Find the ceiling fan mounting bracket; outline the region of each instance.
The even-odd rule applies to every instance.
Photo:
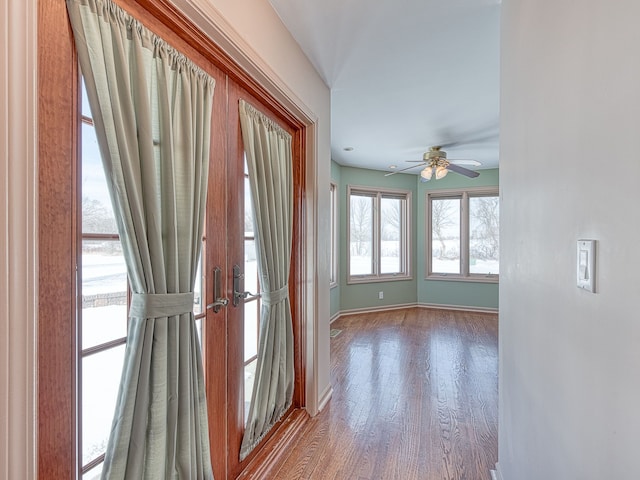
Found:
[[[468,177],[473,178],[477,177],[479,173],[460,166],[459,162],[477,166],[481,163],[471,160],[447,160],[447,156],[446,152],[442,150],[443,146],[431,146],[428,151],[424,153],[422,161],[410,161],[420,164],[402,169],[386,173],[385,176],[393,175],[420,166],[422,169],[421,174],[423,178],[428,181],[434,173],[437,179],[443,178],[446,174],[446,172],[450,170]]]
[[[424,162],[432,162],[436,161],[437,162],[441,160],[446,160],[447,156],[446,152],[441,150],[442,147],[439,146],[430,147],[428,151],[424,153],[423,158]]]

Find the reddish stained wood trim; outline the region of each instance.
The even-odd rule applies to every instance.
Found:
[[[57,0],[43,0],[38,3],[38,108],[39,176],[38,181],[39,203],[39,240],[38,380],[38,479],[74,479],[77,462],[74,409],[75,399],[76,342],[75,317],[75,256],[77,241],[76,216],[76,165],[78,137],[78,70],[70,27],[68,23],[65,2]]]
[[[227,141],[228,147],[227,170],[227,236],[228,242],[225,254],[229,262],[227,275],[229,300],[233,301],[233,277],[232,266],[238,264],[244,271],[244,208],[244,170],[243,165],[244,151],[240,129],[238,101],[242,91],[236,82],[229,81],[227,123]],[[228,429],[227,434],[227,478],[235,478],[242,468],[238,458],[244,430],[244,399],[241,393],[244,389],[244,354],[243,345],[236,340],[244,338],[244,327],[243,316],[244,306],[242,302],[237,308],[230,304],[226,311],[228,320],[228,337],[237,341],[231,341],[228,347],[227,384],[228,391],[227,422]]]
[[[259,99],[268,109],[279,117],[286,123],[297,128],[303,128],[303,123],[276,100],[263,86],[258,83],[232,59],[210,38],[181,13],[169,0],[135,0],[162,23],[172,29],[174,33],[181,38],[229,76],[231,80],[241,86],[251,95]]]
[[[303,299],[306,274],[305,269],[305,253],[307,234],[305,227],[306,209],[305,199],[306,193],[306,165],[304,152],[306,151],[305,140],[305,128],[297,128],[293,135],[292,151],[293,157],[294,191],[294,223],[293,228],[291,272],[289,281],[290,291],[290,298],[293,320],[294,343],[297,347],[294,354],[295,376],[294,407],[306,407],[306,385],[307,367],[306,360],[307,356],[306,347],[306,325],[303,307],[306,303]]]

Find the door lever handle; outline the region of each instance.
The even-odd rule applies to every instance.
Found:
[[[239,265],[233,265],[233,307],[238,307],[240,299],[255,298],[261,297],[261,293],[254,294],[249,291],[240,291],[240,281],[244,279],[244,275],[241,271]]]
[[[226,307],[230,301],[226,298],[222,298],[221,270],[219,267],[215,267],[214,272],[214,297],[215,299],[213,303],[207,305],[206,309],[213,309],[214,313],[218,313],[222,307]]]
[[[220,307],[228,305],[229,301],[227,298],[221,298],[206,306],[207,309],[213,309],[215,313],[219,313]]]
[[[234,298],[241,299],[253,298],[257,298],[261,297],[261,293],[254,294],[249,291],[240,292],[236,291],[234,291]]]

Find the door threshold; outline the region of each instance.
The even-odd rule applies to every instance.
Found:
[[[238,480],[272,478],[289,455],[291,451],[290,447],[302,432],[307,423],[311,418],[305,409],[299,408],[292,412],[283,420],[281,424],[260,450],[258,454],[236,478]]]

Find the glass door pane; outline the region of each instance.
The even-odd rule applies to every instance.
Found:
[[[82,464],[85,465],[105,452],[111,428],[120,382],[125,350],[125,344],[106,350],[84,357],[82,363]]]
[[[257,361],[260,315],[260,298],[253,295],[244,300],[244,340],[243,344],[244,348],[243,360],[244,364],[244,421],[247,421],[253,389]],[[244,290],[253,294],[259,294],[259,287],[258,270],[253,222],[252,198],[247,170],[245,161],[244,201]]]

